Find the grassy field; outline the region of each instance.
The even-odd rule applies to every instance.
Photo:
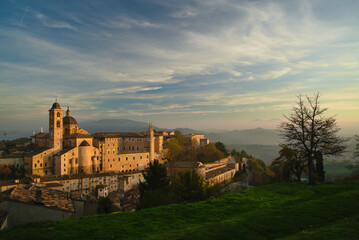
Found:
[[[48,222],[29,225],[0,232],[0,239],[130,239],[359,239],[359,180],[351,180],[332,183],[318,184],[314,186],[308,186],[296,183],[286,183],[267,185],[236,193],[229,194],[220,198],[192,204],[182,204],[165,206],[129,213],[117,213],[106,215],[101,215],[70,219],[59,222]]]

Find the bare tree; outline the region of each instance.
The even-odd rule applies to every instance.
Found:
[[[315,166],[314,161],[319,152],[323,155],[340,155],[346,148],[346,143],[347,139],[338,136],[339,127],[337,127],[335,116],[327,117],[323,115],[327,110],[327,108],[321,108],[319,101],[320,94],[318,93],[311,97],[306,96],[303,100],[303,96],[298,95],[298,101],[293,108],[293,112],[288,116],[284,116],[286,120],[279,125],[279,129],[283,138],[290,147],[304,152],[306,158],[308,170],[308,180],[309,184],[314,184],[315,180]]]

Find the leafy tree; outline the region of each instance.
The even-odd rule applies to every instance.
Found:
[[[292,113],[288,116],[284,116],[286,120],[279,125],[279,129],[283,138],[286,142],[288,146],[304,153],[307,162],[308,174],[308,181],[310,185],[315,183],[316,168],[314,163],[315,161],[315,153],[320,151],[322,155],[340,155],[345,149],[347,139],[337,136],[339,129],[337,126],[335,117],[327,117],[323,115],[327,110],[327,108],[321,108],[319,101],[319,93],[318,93],[312,97],[306,96],[305,100],[300,94],[298,97],[298,101],[292,110]]]
[[[111,199],[107,197],[100,197],[97,203],[97,213],[101,214],[104,213],[110,213],[112,210],[112,205],[113,203]]]
[[[142,172],[145,181],[144,182],[140,182],[139,184],[140,198],[146,190],[160,190],[164,192],[168,191],[170,186],[170,180],[167,174],[167,170],[165,166],[162,164],[160,164],[158,160],[154,160],[154,161],[149,163],[149,167],[145,169],[143,173]]]
[[[357,135],[355,135],[355,139],[357,143],[356,144],[355,150],[354,153],[354,157],[359,157],[359,134]]]
[[[139,208],[149,207],[161,205],[163,199],[168,193],[170,189],[170,180],[168,176],[166,167],[162,164],[160,164],[158,160],[153,160],[155,161],[149,163],[149,167],[145,169],[143,173],[144,181],[139,183],[139,191],[140,195],[139,204]]]
[[[202,162],[203,163],[208,163],[217,161],[224,158],[224,156],[223,152],[219,151],[214,144],[210,143],[212,144],[205,145],[198,149],[198,161]]]
[[[224,154],[225,157],[229,157],[227,156],[229,155],[227,150],[226,147],[222,142],[219,141],[215,143],[215,147]]]
[[[177,201],[183,202],[184,201],[189,202],[193,202],[200,201],[205,199],[206,185],[204,180],[203,177],[196,172],[194,171],[186,171],[184,172],[179,172],[173,184],[173,190],[176,197]]]
[[[176,138],[172,138],[172,139],[167,140],[166,145],[167,151],[166,158],[171,161],[177,161],[179,155],[183,150],[183,146],[181,146]]]
[[[359,175],[359,161],[355,161],[357,162],[352,163],[347,166],[348,169],[352,170],[352,175],[357,176]],[[354,158],[355,158],[359,157],[359,135],[355,135],[356,145],[354,152]]]
[[[253,158],[249,158],[247,161],[247,166],[250,173],[252,177],[251,180],[250,185],[252,185],[256,186],[261,185],[272,183],[274,179],[275,175],[273,171],[272,171],[266,166],[263,167],[262,164],[255,159]]]
[[[279,152],[279,157],[278,157],[272,161],[271,165],[271,169],[275,170],[280,180],[289,180],[296,179],[296,181],[300,182],[301,176],[306,166],[306,160],[303,152],[300,151],[296,149],[290,148],[289,146],[285,145],[281,145],[280,144],[281,148]]]

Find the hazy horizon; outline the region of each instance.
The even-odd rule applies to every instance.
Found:
[[[283,114],[289,114],[298,94],[310,95],[321,92],[320,104],[328,109],[327,116],[335,116],[344,134],[359,134],[359,30],[358,1],[275,1],[181,1],[171,2],[154,0],[145,2],[139,1],[47,1],[5,0],[0,3],[0,131],[14,129],[39,129],[42,125],[47,132],[48,111],[56,98],[64,111],[69,105],[73,116],[79,121],[105,119],[131,119],[150,123],[163,128],[186,127],[196,129],[252,129],[256,128],[275,129],[283,119]]]

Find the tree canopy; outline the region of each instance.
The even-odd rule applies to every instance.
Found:
[[[346,138],[337,136],[340,129],[337,125],[335,116],[328,117],[324,115],[327,109],[320,106],[319,99],[320,96],[318,92],[312,97],[306,96],[305,99],[302,95],[297,95],[298,101],[292,110],[292,114],[285,116],[285,121],[279,124],[279,128],[281,135],[288,146],[304,153],[307,162],[308,174],[308,180],[309,184],[313,184],[315,182],[316,168],[314,162],[317,161],[316,156],[333,155],[340,155],[346,148]]]

